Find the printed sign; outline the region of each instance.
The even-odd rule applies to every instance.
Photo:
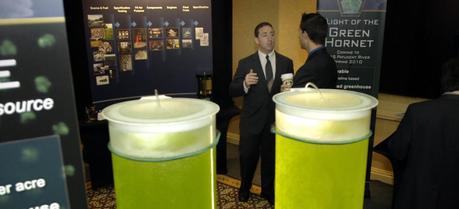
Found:
[[[28,205],[27,209],[31,208],[56,208],[54,201],[62,208],[86,209],[87,205],[82,166],[81,148],[78,131],[68,50],[63,4],[62,0],[1,0],[0,6],[0,65],[0,144],[7,142],[18,142],[18,146],[24,145],[20,142],[25,139],[53,135],[58,135],[63,157],[65,176],[65,181],[70,207],[64,203],[62,198],[50,199],[45,202],[37,202],[37,205]],[[5,170],[1,168],[0,177],[0,185],[11,184],[10,193],[14,185],[23,181],[35,181],[36,187],[45,184],[46,189],[51,189],[50,180],[45,176],[38,175],[27,178],[19,179],[15,182],[3,182],[8,179]],[[0,158],[3,160],[2,164],[21,160],[19,155]],[[9,195],[0,197],[0,205],[4,199],[12,202],[11,198],[16,197],[16,192]],[[43,190],[34,189],[26,194],[38,193]],[[54,154],[59,153],[59,149],[55,149]],[[3,186],[3,193],[5,193],[7,188]],[[23,201],[17,198],[13,201]],[[22,174],[16,173],[19,178]],[[66,193],[60,192],[57,196]],[[47,206],[41,207],[40,203]],[[41,139],[35,143],[41,143]],[[0,208],[10,208],[1,206]]]
[[[329,26],[329,32],[325,44],[326,48],[337,64],[338,70],[338,77],[337,88],[357,91],[376,96],[379,90],[379,82],[385,21],[386,4],[387,0],[318,0],[318,12],[326,18]]]
[[[382,54],[386,8],[387,0],[318,0],[318,12],[326,18],[329,26],[328,36],[325,42],[326,48],[337,64],[338,74],[337,88],[365,93],[376,97],[378,96]],[[369,181],[371,169],[372,157],[372,152],[374,135],[370,139],[368,147],[367,166],[367,177],[366,189],[369,189]],[[372,110],[371,129],[374,134],[376,117],[376,111]]]
[[[9,159],[3,160],[0,164],[1,175],[0,186],[0,208],[11,209],[37,209],[47,208],[49,209],[70,208],[69,203],[64,170],[63,160],[61,151],[60,140],[56,134],[51,136],[20,140],[0,144],[0,159]]]

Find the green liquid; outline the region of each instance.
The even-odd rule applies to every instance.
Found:
[[[215,153],[214,149],[210,149],[202,153],[189,157],[175,160],[158,162],[145,162],[132,160],[123,158],[115,154],[112,154],[113,168],[116,196],[117,209],[147,209],[151,208],[164,209],[212,209],[216,208],[216,186],[214,160],[215,162]]]
[[[276,134],[276,140],[275,195],[276,193],[275,209],[356,209],[363,208],[364,188],[367,157],[368,139],[353,143],[340,145],[319,144],[315,144],[299,141]]]

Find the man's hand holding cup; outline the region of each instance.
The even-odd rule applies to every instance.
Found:
[[[287,74],[282,74],[281,77],[282,82],[281,87],[281,92],[288,91],[290,90],[293,85],[293,74],[291,73],[285,73]]]

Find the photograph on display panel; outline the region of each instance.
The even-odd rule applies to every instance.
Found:
[[[182,48],[192,48],[193,46],[193,40],[191,39],[182,39]]]
[[[192,37],[192,28],[187,27],[183,27],[182,30],[182,38],[185,39],[191,39]]]
[[[148,31],[149,38],[152,39],[162,38],[163,36],[162,28],[149,28]]]
[[[160,51],[164,50],[164,44],[163,40],[159,39],[160,40],[153,40],[148,43],[150,43],[149,47],[151,51]]]

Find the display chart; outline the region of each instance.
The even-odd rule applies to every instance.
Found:
[[[172,0],[168,1],[148,0],[83,0],[83,15],[85,24],[89,74],[93,103],[154,94],[156,88],[160,94],[195,96],[197,89],[196,74],[207,73],[212,73],[212,55],[211,0],[196,0],[186,1]]]
[[[63,0],[1,0],[0,5],[0,139],[2,166],[0,166],[0,208],[71,208],[86,209],[87,205],[80,143],[71,73],[66,29],[63,4]],[[32,142],[28,140],[33,138],[37,139]],[[10,150],[7,155],[5,150]],[[6,188],[11,185],[10,189]]]

